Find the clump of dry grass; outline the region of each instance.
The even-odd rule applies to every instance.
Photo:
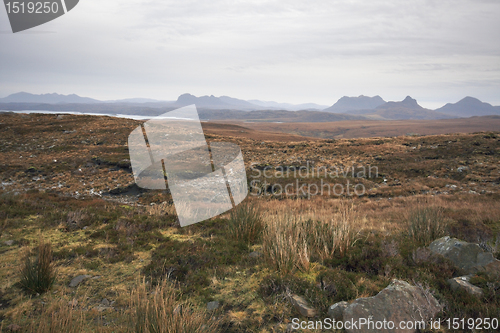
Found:
[[[407,225],[408,229],[407,233],[410,239],[421,245],[427,245],[436,239],[445,235],[446,227],[446,220],[443,213],[443,208],[435,206],[417,206],[417,207],[409,211],[407,219]]]
[[[80,310],[76,310],[73,306],[69,306],[66,301],[62,300],[62,299],[44,309],[35,322],[33,320],[25,332],[34,333],[58,333],[62,332],[69,333],[80,333],[84,331],[85,325],[83,312]]]
[[[273,216],[267,223],[263,235],[263,251],[266,259],[277,271],[283,274],[291,273],[297,269],[304,270],[308,270],[310,262],[310,250],[308,249],[307,232],[304,221],[297,217],[287,215],[283,216]]]
[[[260,208],[255,203],[243,202],[230,212],[228,227],[229,229],[229,235],[234,239],[250,244],[259,240],[264,227]]]
[[[134,333],[179,333],[218,332],[218,321],[208,317],[204,311],[192,309],[188,304],[181,304],[177,301],[178,295],[177,291],[164,281],[157,286],[149,293],[146,283],[144,281],[132,292],[130,306],[132,312],[130,328]]]
[[[22,266],[20,270],[21,279],[20,284],[24,290],[32,294],[41,294],[49,290],[55,281],[56,277],[56,270],[53,262],[52,251],[52,246],[50,242],[46,243],[41,239],[38,246],[35,249],[27,251],[22,262]]]
[[[317,258],[321,261],[331,258],[335,255],[343,257],[354,244],[361,228],[360,219],[353,206],[342,203],[339,207],[339,211],[327,220],[319,220],[307,219],[287,214],[271,215],[266,224],[263,236],[263,250],[268,262],[278,271],[283,274],[291,273],[297,269],[307,271],[313,258]]]
[[[316,223],[311,240],[314,249],[321,261],[331,258],[335,255],[343,257],[354,244],[356,242],[360,229],[360,223],[361,219],[354,209],[355,206],[344,203],[340,205],[338,213],[328,221]]]

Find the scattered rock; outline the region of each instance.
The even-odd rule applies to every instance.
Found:
[[[220,305],[218,301],[212,301],[207,303],[207,310],[209,311],[213,311],[219,308]]]
[[[354,321],[359,322],[360,318],[369,318],[374,322],[393,321],[397,326],[399,322],[408,321],[428,321],[441,311],[442,307],[429,291],[417,286],[413,286],[406,282],[398,280],[393,280],[390,285],[374,297],[360,298],[354,301],[346,307],[341,315],[344,322],[350,322]],[[368,333],[374,332],[374,330],[367,326],[346,330],[347,332]],[[376,332],[400,332],[397,330],[377,329]],[[332,310],[332,311],[341,312],[342,306],[340,305]],[[408,330],[403,332],[417,332],[417,329]]]
[[[472,295],[479,296],[479,297],[483,295],[483,291],[480,287],[475,286],[469,282],[471,277],[471,275],[468,276],[456,277],[448,280],[448,284],[449,283],[452,290],[457,290],[461,289],[466,291],[470,294]]]
[[[68,302],[68,306],[75,307],[78,305],[78,301],[76,299],[72,299],[74,300]]]
[[[15,324],[9,324],[11,325],[7,326],[7,330],[11,331],[12,332],[16,332],[21,330],[21,327],[19,325]]]
[[[59,120],[60,120],[64,119],[64,115],[60,114],[61,115],[57,115],[56,119]]]
[[[111,302],[105,298],[101,301],[101,302],[102,305],[106,306],[110,306],[111,304]]]
[[[328,312],[328,316],[333,319],[337,321],[343,321],[343,313],[348,306],[348,302],[343,301],[335,304],[329,307]]]
[[[308,305],[307,301],[303,298],[301,296],[295,295],[291,295],[290,294],[289,299],[291,303],[294,307],[302,316],[307,317],[314,317],[316,314],[316,310]]]
[[[429,249],[433,252],[449,259],[459,268],[468,274],[474,274],[478,272],[483,271],[493,278],[500,278],[500,261],[495,258],[492,253],[484,251],[478,244],[470,243],[447,236],[436,240],[429,245]]]
[[[90,275],[80,275],[72,279],[69,285],[69,287],[76,287],[82,282],[87,279],[92,278],[92,276]]]
[[[14,245],[14,240],[7,240],[9,241],[5,241],[4,244],[8,246],[10,246]]]
[[[256,251],[252,252],[249,254],[250,259],[251,258],[257,258],[261,256],[261,253]]]

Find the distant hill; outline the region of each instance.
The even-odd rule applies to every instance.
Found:
[[[372,110],[359,110],[348,112],[352,115],[362,115],[370,119],[383,120],[431,120],[455,118],[453,116],[427,109],[426,109],[419,105],[417,101],[409,96],[407,96],[403,101],[397,102],[388,102],[381,105]]]
[[[226,96],[216,97],[212,95],[210,96],[203,96],[197,97],[188,93],[187,93],[180,96],[174,104],[175,106],[180,107],[195,104],[198,108],[219,109],[234,109],[248,111],[264,109],[262,107],[258,106],[246,101]]]
[[[488,115],[500,115],[500,106],[492,106],[491,104],[483,102],[476,98],[470,97],[466,97],[456,103],[449,103],[435,111],[442,113],[459,117],[485,116]]]
[[[67,95],[63,95],[55,93],[49,94],[43,94],[39,95],[23,92],[12,94],[4,98],[0,98],[0,103],[45,103],[49,104],[72,103],[84,103],[86,104],[99,103],[100,101],[90,98],[85,97],[81,97],[75,94]]]
[[[383,99],[379,96],[370,97],[362,95],[358,97],[349,97],[345,96],[339,99],[335,104],[330,107],[323,110],[325,112],[344,113],[349,111],[358,110],[370,110],[375,108],[386,103]]]

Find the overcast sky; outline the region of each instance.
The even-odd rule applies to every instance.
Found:
[[[224,95],[244,99],[256,99],[295,103],[313,102],[332,106],[341,96],[379,95],[386,100],[402,100],[409,94],[425,107],[436,108],[467,96],[473,96],[495,105],[500,105],[500,0],[388,0],[382,1],[340,0],[276,1],[214,0],[208,1],[186,0],[173,1],[167,0],[81,0],[79,4],[67,14],[44,25],[16,34],[11,32],[5,8],[0,6],[0,98],[16,92],[76,94],[99,99],[113,99],[139,97],[172,100],[187,92],[197,95]]]

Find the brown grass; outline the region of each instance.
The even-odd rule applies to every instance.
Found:
[[[180,333],[218,332],[218,321],[210,317],[203,311],[191,308],[190,304],[178,302],[178,292],[164,281],[157,286],[150,290],[144,281],[131,293],[131,298],[130,307],[132,311],[130,325],[132,332],[139,333]]]
[[[266,259],[276,270],[283,274],[293,273],[296,269],[308,272],[312,258],[322,262],[327,259],[331,259],[334,255],[344,257],[356,241],[362,228],[361,221],[352,204],[340,202],[337,212],[330,212],[327,219],[324,215],[304,214],[300,215],[288,207],[277,205],[278,209],[276,214],[268,215],[265,224],[263,239],[263,248]]]

